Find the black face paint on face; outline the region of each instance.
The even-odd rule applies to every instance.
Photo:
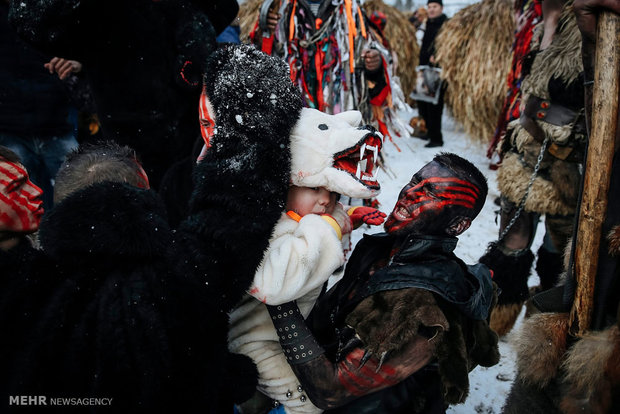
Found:
[[[473,184],[458,177],[452,170],[433,160],[416,173],[411,180],[400,192],[399,199],[385,224],[385,229],[388,233],[401,234],[417,233],[422,234],[439,235],[446,234],[446,230],[453,219],[459,215],[471,216],[481,191]]]

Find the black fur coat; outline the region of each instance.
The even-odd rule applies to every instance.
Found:
[[[289,79],[285,63],[240,46],[218,51],[209,63],[221,74],[214,77],[214,83],[232,82],[237,88],[217,88],[213,99],[234,102],[235,94],[254,92],[254,99],[240,102],[237,109],[241,114],[260,113],[271,116],[246,118],[246,123],[231,122],[222,114],[211,150],[195,170],[196,188],[192,198],[190,215],[175,232],[169,228],[161,202],[155,193],[116,183],[99,183],[70,195],[46,214],[40,228],[41,252],[23,244],[7,252],[0,252],[0,331],[10,333],[0,344],[0,399],[12,395],[42,395],[50,397],[111,397],[113,412],[231,412],[233,401],[240,402],[250,397],[256,384],[256,369],[248,358],[227,352],[227,312],[239,301],[250,284],[274,226],[284,208],[290,173],[289,134],[301,111],[299,93]],[[260,77],[244,80],[249,65],[262,67]]]

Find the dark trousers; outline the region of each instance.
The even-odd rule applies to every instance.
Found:
[[[430,142],[435,143],[443,144],[443,138],[441,130],[441,124],[444,102],[445,87],[442,87],[437,105],[434,105],[432,103],[420,101],[417,102],[418,106],[419,114],[424,120],[428,131],[427,135]]]

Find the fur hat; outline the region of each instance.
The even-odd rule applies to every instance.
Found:
[[[332,116],[314,109],[304,108],[298,121],[291,134],[291,183],[296,186],[311,187],[324,187],[330,190],[350,197],[367,198],[376,196],[381,189],[377,179],[376,163],[382,146],[382,135],[370,126],[360,126],[362,117],[359,111],[347,111]]]
[[[427,5],[431,3],[436,3],[440,5],[442,7],[443,7],[443,3],[442,0],[428,0],[427,3]]]

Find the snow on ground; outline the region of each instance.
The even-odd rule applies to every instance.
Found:
[[[406,184],[414,173],[441,151],[453,152],[467,159],[477,166],[488,179],[489,191],[484,208],[468,230],[460,238],[455,253],[468,264],[476,263],[479,257],[483,255],[489,242],[498,239],[498,222],[496,222],[496,211],[500,208],[493,202],[499,195],[497,188],[496,171],[489,169],[490,160],[486,158],[486,145],[474,143],[466,137],[463,131],[445,109],[442,124],[444,146],[440,148],[424,148],[427,141],[410,137],[394,137],[394,143],[386,140],[383,151],[387,171],[379,171],[379,180],[382,190],[377,199],[381,204],[380,209],[389,214],[396,201],[401,188]],[[489,368],[478,367],[470,373],[470,393],[466,403],[450,407],[447,413],[454,414],[487,413],[500,413],[516,373],[514,352],[510,344],[510,335],[500,341],[501,360],[496,366]],[[353,233],[352,242],[356,243],[364,232],[371,233],[382,231],[382,228],[364,226]],[[539,231],[532,247],[532,251],[537,251],[542,241],[543,232]],[[402,113],[401,118],[406,122],[416,113]],[[535,275],[530,278],[530,285],[538,285],[538,279]],[[523,311],[513,331],[518,328],[523,315]],[[400,153],[395,147],[400,147]]]

